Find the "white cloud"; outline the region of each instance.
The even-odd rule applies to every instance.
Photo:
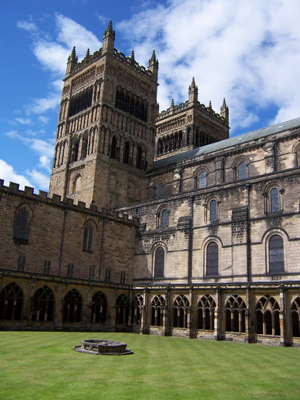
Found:
[[[25,118],[15,118],[15,120],[21,124],[25,125],[27,124],[31,124],[31,120],[29,118],[23,119]]]
[[[39,116],[38,119],[41,123],[45,125],[46,124],[48,123],[49,119],[49,117]]]
[[[45,156],[49,158],[53,157],[54,146],[53,139],[52,139],[48,141],[43,140],[34,138],[30,138],[23,136],[16,131],[13,130],[8,132],[7,131],[6,135],[11,138],[17,139],[27,145],[38,154],[41,156]]]
[[[25,177],[16,173],[11,165],[7,164],[5,161],[0,159],[0,179],[4,179],[4,183],[7,187],[9,184],[9,182],[19,183],[20,185],[20,189],[23,189],[25,185],[26,186],[32,187],[32,186],[29,180]]]
[[[38,164],[39,168],[41,168],[46,169],[50,174],[51,170],[51,166],[50,168],[51,161],[52,159],[44,155],[40,157],[40,163]]]
[[[29,105],[25,106],[27,112],[30,113],[39,114],[47,112],[47,111],[55,109],[60,103],[60,94],[56,94],[52,93],[54,94],[49,95],[49,97],[37,99],[34,99],[32,103]]]
[[[32,32],[37,31],[37,27],[34,23],[26,21],[18,21],[17,23],[17,27],[21,29],[23,29],[27,31],[31,31]]]
[[[49,186],[49,175],[46,175],[39,172],[34,169],[32,171],[28,170],[26,170],[26,174],[30,176],[36,187],[37,186],[39,189],[44,190],[48,190]]]
[[[62,43],[68,46],[69,49],[75,46],[79,57],[83,57],[86,53],[87,48],[90,48],[91,53],[97,50],[101,47],[101,43],[93,33],[89,31],[85,28],[71,19],[62,15],[63,14],[56,14],[56,22],[58,31],[57,40]]]
[[[296,67],[300,61],[300,34],[298,19],[300,4],[297,0],[286,1],[282,0],[254,0],[247,2],[236,0],[170,0],[165,6],[159,5],[135,14],[130,21],[124,21],[117,26],[118,31],[122,30],[130,43],[130,48],[134,48],[137,60],[145,66],[154,48],[160,62],[158,98],[161,110],[170,106],[172,96],[177,103],[187,99],[189,85],[194,75],[199,89],[199,101],[207,105],[210,99],[217,112],[224,96],[230,108],[231,127],[246,127],[259,119],[257,111],[274,105],[278,110],[277,119],[299,117],[300,103],[300,78]]]

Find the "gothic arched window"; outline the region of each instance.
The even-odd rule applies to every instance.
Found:
[[[155,252],[154,274],[154,278],[163,278],[164,276],[164,265],[165,251],[163,247],[158,247]]]
[[[232,295],[227,301],[225,307],[226,330],[232,332],[245,333],[245,313],[246,307],[245,303],[241,297],[237,295]]]
[[[130,143],[127,141],[125,145],[124,152],[124,157],[123,159],[124,163],[129,164],[130,150]]]
[[[87,224],[89,225],[85,226],[84,230],[83,247],[83,251],[91,252],[92,250],[93,232],[93,228],[91,224]]]
[[[7,320],[21,320],[22,309],[23,303],[23,295],[22,291],[20,287],[14,283],[11,283],[2,290],[0,294],[0,319]]]
[[[214,276],[218,275],[218,246],[216,242],[212,242],[207,245],[206,259],[206,276]]]
[[[269,243],[269,273],[274,274],[279,274],[283,272],[284,272],[284,255],[283,240],[281,236],[279,235],[274,235],[270,238]]]
[[[158,326],[162,326],[163,324],[163,310],[165,306],[165,302],[164,298],[160,295],[154,297],[151,303],[152,314],[151,319],[151,325]]]
[[[32,321],[39,321],[43,322],[50,321],[54,321],[54,314],[55,308],[54,295],[52,290],[47,286],[45,286],[39,289],[38,289],[33,298],[33,306]]]
[[[64,299],[63,321],[64,322],[80,322],[82,317],[81,313],[82,307],[82,299],[80,294],[75,288],[67,293]]]
[[[256,305],[256,310],[257,334],[270,335],[280,335],[280,326],[279,315],[280,309],[277,301],[273,297],[266,295],[267,296],[262,296],[259,300]]]
[[[14,227],[13,236],[14,241],[21,242],[25,245],[28,241],[28,229],[29,217],[29,213],[26,207],[21,207],[23,208],[19,209],[15,217]]]
[[[129,311],[129,301],[128,297],[124,294],[123,294],[119,296],[116,302],[117,307],[117,311],[116,324],[126,324],[128,323]]]
[[[93,295],[92,299],[92,303],[91,322],[94,323],[105,323],[107,318],[107,299],[105,295],[105,294],[100,291],[99,291]]]
[[[173,327],[183,328],[187,328],[187,316],[189,305],[189,301],[186,296],[177,296],[174,302],[173,311]]]
[[[197,305],[198,316],[197,321],[197,327],[198,329],[209,330],[214,330],[214,314],[216,306],[216,304],[213,298],[209,295],[204,295],[206,296],[202,296]]]

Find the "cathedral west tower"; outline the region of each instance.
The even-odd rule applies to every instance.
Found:
[[[135,61],[134,52],[128,57],[114,49],[115,34],[111,21],[103,36],[103,47],[91,55],[88,48],[85,58],[79,63],[74,47],[68,59],[61,100],[52,173],[50,181],[50,195],[59,194],[63,199],[70,198],[76,203],[80,201],[109,209],[144,200],[145,194],[145,171],[153,166],[155,142],[155,124],[157,113],[157,90],[158,62],[154,51],[148,63],[148,70]]]

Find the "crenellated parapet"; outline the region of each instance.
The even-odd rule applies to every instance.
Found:
[[[110,213],[108,209],[100,207],[99,211],[97,206],[91,203],[88,208],[85,202],[79,201],[77,205],[75,205],[73,199],[69,198],[62,202],[60,195],[54,194],[50,197],[46,191],[39,190],[38,194],[34,194],[34,188],[25,186],[23,191],[19,189],[19,184],[12,182],[9,183],[9,187],[4,185],[4,180],[0,178],[0,200],[2,195],[2,194],[19,196],[26,199],[35,201],[40,202],[44,204],[48,204],[49,206],[58,207],[72,211],[77,212],[88,214],[91,216],[97,217],[115,222],[124,223],[131,226],[136,227],[139,225],[139,219],[124,213],[125,214],[114,211]]]

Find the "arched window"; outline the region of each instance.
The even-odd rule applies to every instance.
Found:
[[[217,221],[217,204],[216,200],[212,200],[210,203],[210,221],[213,222]]]
[[[100,291],[99,291],[93,295],[92,299],[92,303],[91,322],[94,323],[105,323],[107,318],[107,299],[105,295],[105,294]]]
[[[117,141],[115,136],[114,135],[112,139],[111,150],[111,158],[116,159],[117,159]]]
[[[174,302],[173,311],[173,327],[183,328],[187,328],[187,315],[189,306],[189,302],[186,296],[177,296]]]
[[[284,255],[283,240],[281,236],[279,235],[274,235],[270,238],[269,243],[269,273],[274,274],[279,274],[283,272],[284,272]]]
[[[134,297],[132,308],[132,324],[140,324],[141,322],[141,318],[143,306],[143,297],[142,295],[138,295]]]
[[[206,174],[207,173],[203,172],[199,175],[199,189],[206,188]]]
[[[151,308],[152,312],[151,317],[151,325],[158,326],[162,326],[163,324],[163,310],[165,307],[165,301],[163,297],[159,295],[154,297],[151,303]]]
[[[232,295],[227,301],[225,307],[226,330],[227,331],[232,332],[245,333],[245,313],[246,307],[245,303],[241,297],[237,295]]]
[[[206,263],[206,276],[214,276],[218,275],[218,246],[216,242],[210,242],[207,247],[207,251],[206,256],[207,254]]]
[[[55,308],[54,295],[52,290],[49,287],[45,286],[36,291],[33,300],[33,304],[32,321],[39,321],[43,322],[50,321],[54,321],[54,314]]]
[[[300,337],[300,296],[298,296],[293,302],[291,306],[291,311],[292,329],[292,336],[295,337]]]
[[[143,150],[141,146],[138,148],[137,155],[137,161],[136,165],[138,169],[139,168],[142,169],[143,167]]]
[[[157,188],[157,196],[158,198],[162,198],[164,195],[164,187],[163,183],[160,183]]]
[[[197,328],[203,330],[214,330],[214,313],[216,306],[216,304],[213,298],[209,295],[204,295],[206,296],[202,296],[197,305]]]
[[[158,247],[155,252],[155,257],[154,274],[154,278],[163,278],[164,276],[164,258],[165,252],[163,247]]]
[[[25,244],[28,242],[28,231],[29,213],[26,207],[21,207],[23,208],[19,209],[15,217],[14,225],[13,238],[15,242],[19,242]]]
[[[83,251],[91,252],[92,250],[93,232],[93,228],[91,224],[88,224],[84,229],[83,247]]]
[[[257,334],[270,335],[274,336],[276,335],[280,336],[280,330],[279,313],[280,309],[278,304],[276,300],[268,295],[262,296],[259,300],[256,305],[257,332]]]
[[[2,290],[0,294],[0,320],[21,320],[23,301],[23,295],[22,291],[20,287],[14,283],[11,283]]]
[[[242,180],[247,179],[247,164],[245,162],[241,162],[238,166],[238,180]]]
[[[127,141],[125,145],[124,152],[124,157],[123,159],[124,163],[129,164],[130,150],[130,143]]]
[[[82,304],[82,299],[80,294],[75,288],[67,293],[64,299],[63,321],[68,323],[75,322],[81,322],[82,314],[81,316]]]
[[[271,212],[278,212],[280,211],[279,196],[279,192],[278,188],[273,188],[272,190],[271,188],[270,194],[271,208]]]
[[[167,220],[168,214],[166,209],[163,209],[161,213],[161,227],[166,227],[167,225]]]
[[[124,294],[123,294],[118,297],[116,302],[117,308],[117,313],[116,324],[128,324],[129,310],[129,302],[128,297]]]

